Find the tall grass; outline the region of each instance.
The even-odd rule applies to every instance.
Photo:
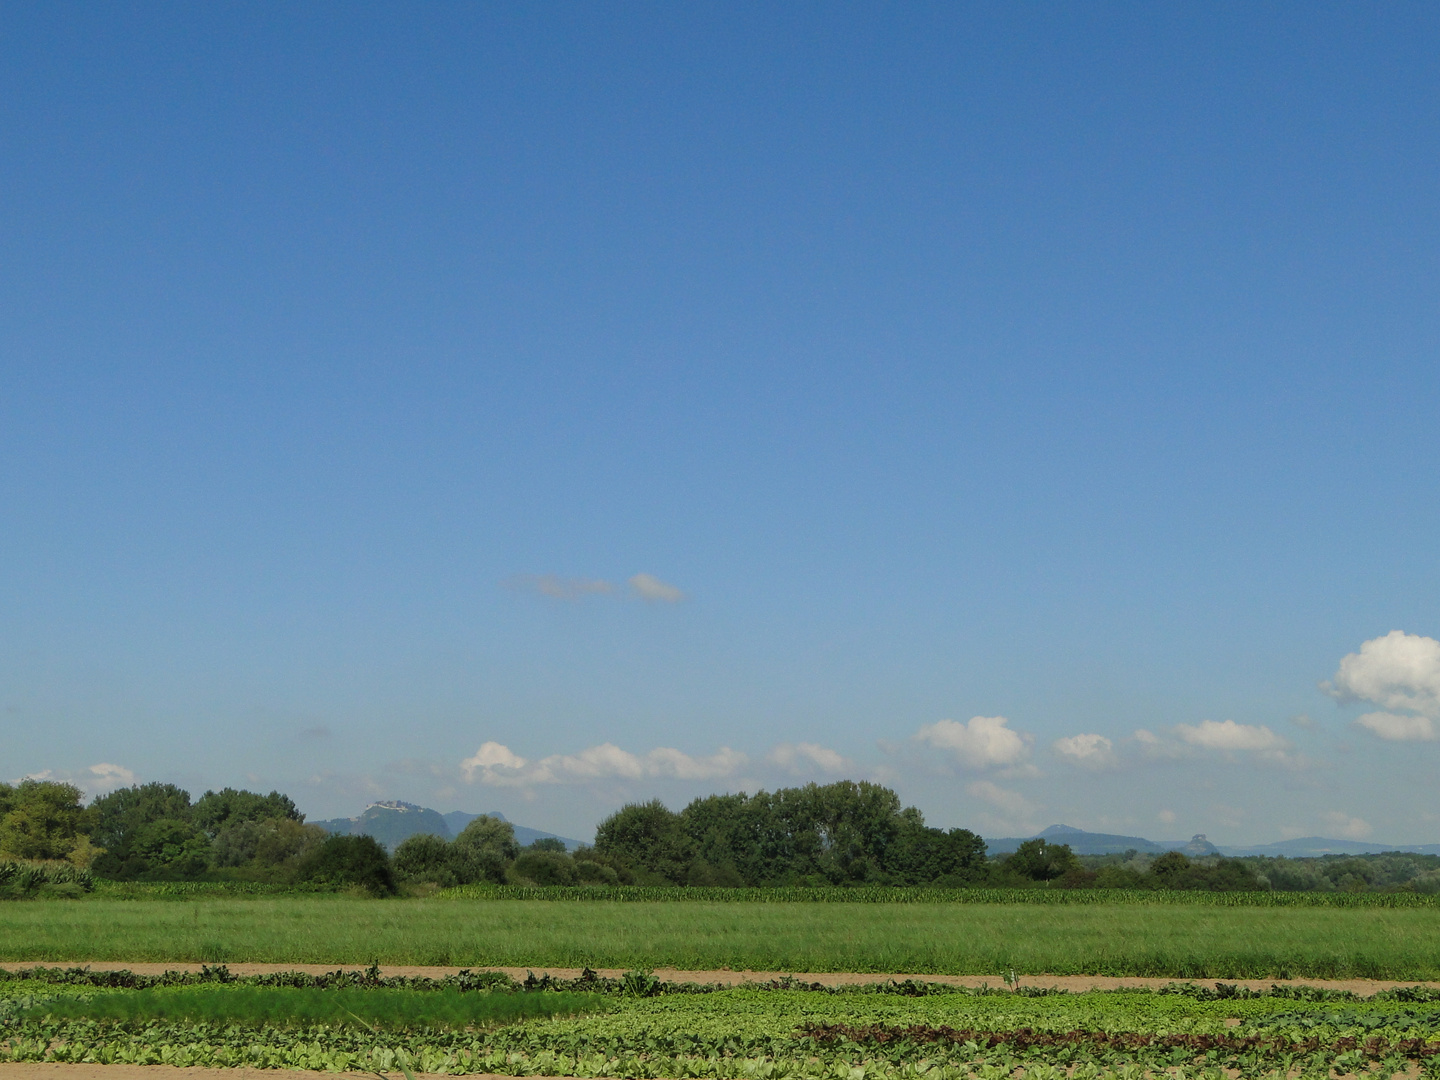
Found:
[[[651,886],[516,886],[472,885],[449,889],[439,894],[442,898],[575,901],[743,903],[1020,904],[1100,905],[1133,904],[1220,907],[1440,908],[1440,896],[1405,892],[1369,893],[1230,892],[1129,889],[971,888],[961,889],[882,886],[840,887],[789,887],[747,888]]]
[[[1440,978],[1440,912],[1433,908],[1241,907],[1156,904],[763,904],[433,900],[377,901],[340,896],[199,900],[195,902],[123,901],[0,905],[0,961],[244,962],[603,968],[661,967],[782,971],[975,974],[1024,973],[1138,975],[1182,978],[1309,977]]]
[[[601,995],[566,993],[531,994],[442,990],[424,992],[384,989],[285,989],[250,987],[194,986],[57,998],[27,1009],[25,1015],[127,1022],[195,1021],[253,1026],[363,1025],[382,1029],[487,1027],[526,1018],[570,1015],[609,1008]]]

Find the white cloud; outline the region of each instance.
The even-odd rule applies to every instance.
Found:
[[[592,595],[612,594],[616,590],[613,584],[605,580],[580,578],[566,578],[551,574],[535,575],[531,573],[512,576],[504,584],[513,590],[536,593],[554,599],[575,602]]]
[[[1057,739],[1052,746],[1055,752],[1076,764],[1089,768],[1096,769],[1109,767],[1115,765],[1115,758],[1112,741],[1102,735],[1091,733],[1084,733]]]
[[[1157,819],[1164,824],[1174,824],[1178,817],[1173,810],[1163,809],[1157,815]]]
[[[963,765],[977,769],[1021,765],[1028,755],[1031,736],[1009,729],[1007,718],[974,716],[965,724],[947,719],[920,728],[913,739],[938,749],[948,751]]]
[[[1177,724],[1174,732],[1183,742],[1206,749],[1226,751],[1280,751],[1289,747],[1287,741],[1264,725],[1243,725],[1231,720],[1222,721],[1204,720],[1198,725]]]
[[[1440,736],[1436,723],[1430,717],[1418,715],[1407,715],[1383,712],[1373,712],[1361,716],[1355,721],[1356,725],[1368,730],[1380,738],[1389,741],[1431,741]]]
[[[1342,659],[1333,680],[1320,684],[1322,691],[1341,701],[1371,701],[1386,710],[1400,710],[1440,718],[1440,640],[1393,630],[1385,636],[1365,641],[1358,652],[1349,654]]]
[[[1338,832],[1341,837],[1351,839],[1362,839],[1370,835],[1372,828],[1366,820],[1356,817],[1352,817],[1342,812],[1333,811],[1325,813],[1324,817],[1331,829]]]
[[[966,789],[969,795],[988,803],[1012,818],[1028,817],[1034,813],[1036,807],[1020,793],[1000,787],[989,781],[982,780],[970,783]]]
[[[654,603],[678,603],[685,599],[685,593],[675,586],[665,582],[648,573],[637,573],[627,580],[633,595],[644,601]]]
[[[137,776],[132,770],[113,763],[101,762],[75,772],[46,770],[28,774],[21,779],[70,783],[81,789],[86,797],[92,798],[119,788],[131,786],[137,782]]]
[[[499,742],[487,741],[474,754],[460,763],[466,779],[496,786],[527,787],[542,784],[581,783],[602,780],[680,779],[685,780],[710,779],[734,774],[748,762],[746,755],[725,747],[708,757],[695,757],[673,748],[657,747],[641,757],[609,743],[600,744],[571,755],[552,755],[533,761],[520,756]]]
[[[853,769],[852,763],[837,752],[815,743],[801,743],[795,744],[784,743],[774,746],[767,756],[768,760],[797,776],[816,771],[831,774],[844,773]]]

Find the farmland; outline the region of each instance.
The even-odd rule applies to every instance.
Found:
[[[1440,910],[1428,903],[1411,906],[1359,906],[1126,902],[1048,903],[730,903],[694,900],[670,903],[446,898],[377,901],[343,894],[253,898],[215,897],[190,900],[114,899],[0,905],[0,961],[253,962],[285,963],[710,969],[995,975],[999,972],[1151,976],[1196,979],[1312,977],[1428,980],[1440,977]]]
[[[474,1004],[457,1010],[455,987],[377,985],[363,991],[344,981],[329,987],[261,985],[256,981],[125,989],[29,978],[0,982],[0,1021],[8,1035],[0,1050],[3,1060],[264,1067],[320,1070],[409,1069],[428,1072],[569,1076],[886,1080],[1000,1080],[1022,1070],[1026,1078],[1134,1078],[1163,1072],[1176,1080],[1283,1075],[1435,1075],[1440,1055],[1440,994],[1402,989],[1366,1000],[1339,991],[1293,990],[1248,993],[1225,986],[1176,985],[1153,992],[1043,994],[880,983],[838,991],[782,984],[727,990],[666,986],[637,974],[634,978],[598,982],[582,997],[574,989],[491,984],[464,993]],[[321,1005],[326,994],[349,1006],[360,993],[388,1001],[408,996],[404,1022],[381,1027]]]

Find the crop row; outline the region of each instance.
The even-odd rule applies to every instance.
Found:
[[[459,899],[654,902],[792,903],[980,904],[1149,905],[1219,907],[1440,908],[1440,894],[1395,893],[1335,893],[1163,891],[1138,889],[986,888],[946,888],[886,886],[739,888],[688,886],[522,886],[464,885],[441,891],[440,898]]]
[[[1021,1071],[1028,1080],[1098,1080],[1102,1077],[1135,1080],[1146,1074],[1214,1080],[1227,1074],[1237,1077],[1423,1074],[1438,1077],[1436,1044],[1416,1039],[1397,1043],[1381,1039],[1336,1043],[1235,1040],[1157,1039],[1123,1041],[1035,1039],[1030,1033],[1001,1033],[941,1046],[910,1041],[880,1045],[852,1040],[825,1041],[799,1035],[757,1044],[731,1038],[679,1053],[632,1042],[483,1036],[472,1033],[413,1031],[392,1039],[344,1028],[246,1030],[208,1025],[150,1025],[138,1028],[80,1022],[9,1031],[0,1048],[0,1060],[303,1069],[330,1071],[393,1071],[402,1065],[418,1072],[599,1077],[701,1077],[719,1080],[831,1080],[957,1080],[961,1077],[1002,1080]]]
[[[1005,888],[949,888],[892,886],[739,888],[692,886],[517,886],[478,884],[453,887],[436,894],[442,898],[461,900],[513,900],[660,902],[906,904],[970,904],[1151,905],[1215,907],[1440,908],[1440,895],[1399,892],[1384,893],[1225,892],[1124,889]],[[95,881],[93,896],[102,899],[183,899],[265,897],[333,892],[333,885],[187,881],[147,883]]]

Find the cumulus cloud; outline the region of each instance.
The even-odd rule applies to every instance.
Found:
[[[795,775],[802,775],[816,771],[831,774],[839,774],[852,770],[852,763],[837,752],[818,744],[808,742],[795,744],[784,743],[773,746],[766,759]]]
[[[1354,722],[1379,738],[1391,741],[1431,741],[1440,736],[1436,721],[1440,719],[1440,640],[1395,630],[1386,635],[1363,642],[1358,653],[1350,653],[1342,659],[1333,680],[1319,684],[1322,691],[1341,702],[1367,701],[1380,706],[1382,711],[1367,713]]]
[[[1174,732],[1183,742],[1206,749],[1226,751],[1281,751],[1290,746],[1286,740],[1264,725],[1243,725],[1231,720],[1221,721],[1205,720],[1197,725],[1179,724],[1175,726]]]
[[[1096,769],[1109,767],[1115,764],[1115,758],[1112,741],[1102,735],[1091,733],[1083,733],[1072,736],[1060,738],[1053,743],[1054,751],[1073,763],[1088,768]]]
[[[1386,710],[1414,712],[1431,717],[1440,717],[1440,640],[1393,630],[1385,636],[1365,641],[1358,652],[1343,657],[1332,680],[1319,684],[1324,692],[1340,701],[1370,701]]]
[[[959,763],[969,768],[1014,767],[1022,765],[1028,756],[1032,737],[1008,728],[1008,718],[975,716],[964,724],[948,719],[920,727],[913,739],[952,754]]]
[[[131,769],[112,763],[101,762],[73,772],[69,771],[44,770],[26,775],[21,779],[70,783],[79,788],[86,796],[91,798],[124,787],[133,786],[137,781],[137,776]]]
[[[633,596],[650,603],[678,603],[686,598],[685,593],[678,588],[648,573],[637,573],[627,580]]]
[[[568,578],[550,574],[520,574],[507,579],[504,584],[513,590],[532,593],[563,601],[576,602],[590,596],[613,594],[616,586],[606,580],[581,578]]]
[[[1174,824],[1178,817],[1173,810],[1163,809],[1157,813],[1157,819],[1164,824]]]
[[[1373,712],[1361,716],[1355,721],[1356,725],[1370,731],[1380,738],[1389,741],[1431,741],[1440,736],[1436,723],[1429,717],[1421,715],[1410,715],[1381,712]]]
[[[643,755],[636,755],[609,743],[600,744],[571,755],[552,755],[536,760],[525,759],[498,742],[486,741],[475,754],[459,763],[467,781],[500,786],[525,787],[543,784],[582,783],[603,780],[680,779],[684,780],[711,779],[734,774],[749,761],[745,755],[725,746],[709,757],[695,757],[673,748],[656,748]]]
[[[1351,816],[1339,811],[1325,813],[1324,818],[1331,830],[1338,832],[1341,837],[1349,839],[1363,839],[1369,836],[1372,830],[1371,826],[1363,819]]]

